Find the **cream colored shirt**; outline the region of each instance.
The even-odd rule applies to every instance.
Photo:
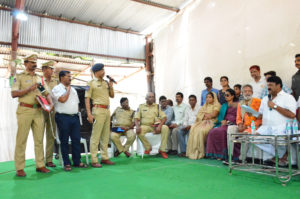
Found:
[[[164,112],[161,109],[159,105],[154,103],[151,105],[149,105],[145,103],[146,104],[141,104],[138,109],[137,114],[136,112],[135,118],[140,120],[142,126],[143,125],[148,125],[148,126],[152,125],[157,121],[161,119],[167,118]]]

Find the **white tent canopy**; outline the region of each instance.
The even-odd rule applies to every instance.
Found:
[[[203,0],[187,8],[183,14],[159,32],[154,34],[155,60],[155,78],[156,92],[158,96],[163,94],[174,99],[176,91],[181,91],[188,95],[193,93],[200,97],[201,92],[205,87],[203,79],[207,76],[212,76],[214,83],[214,87],[220,88],[219,79],[223,75],[228,76],[231,88],[236,83],[244,84],[252,81],[249,71],[250,65],[257,65],[261,66],[262,73],[272,70],[276,71],[278,76],[280,76],[287,85],[291,86],[291,77],[296,71],[294,54],[300,53],[300,13],[298,8],[300,7],[300,1],[296,0],[283,1],[263,0],[255,1],[233,0],[219,1],[215,0]]]

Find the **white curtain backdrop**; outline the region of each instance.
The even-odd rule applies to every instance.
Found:
[[[294,58],[295,54],[300,53],[300,14],[299,10],[300,4],[300,0],[254,0],[250,1],[240,0],[202,0],[187,8],[185,12],[160,31],[153,35],[154,43],[155,71],[155,84],[157,96],[164,94],[169,98],[174,99],[174,96],[177,91],[182,91],[186,96],[193,93],[200,97],[201,92],[205,87],[203,80],[206,76],[212,76],[215,88],[220,88],[219,81],[220,76],[224,75],[228,76],[231,88],[236,83],[244,84],[252,80],[250,76],[248,68],[255,64],[260,65],[263,73],[274,69],[287,85],[291,86],[291,76],[297,71],[294,62]]]
[[[18,100],[11,97],[11,88],[9,87],[9,83],[8,79],[0,78],[0,108],[1,112],[0,117],[0,162],[14,160],[14,153],[16,140],[17,128],[16,110],[18,105]],[[26,155],[26,159],[34,158],[34,150],[32,132],[30,132],[27,142]]]

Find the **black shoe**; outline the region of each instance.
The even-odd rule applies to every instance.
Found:
[[[275,166],[274,162],[271,160],[267,160],[263,162],[263,165],[270,166]]]
[[[174,150],[168,150],[167,154],[170,155],[173,151]]]
[[[177,155],[178,154],[177,150],[173,150],[170,154],[171,155]]]

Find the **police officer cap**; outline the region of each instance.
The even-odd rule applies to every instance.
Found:
[[[93,74],[94,73],[98,71],[103,69],[104,67],[105,66],[101,63],[98,63],[96,64],[92,67]]]
[[[42,68],[47,67],[54,69],[55,62],[53,61],[50,61],[46,62],[42,64]]]
[[[37,61],[37,56],[38,55],[35,54],[31,55],[27,57],[24,58],[24,61],[32,62],[36,63]]]

